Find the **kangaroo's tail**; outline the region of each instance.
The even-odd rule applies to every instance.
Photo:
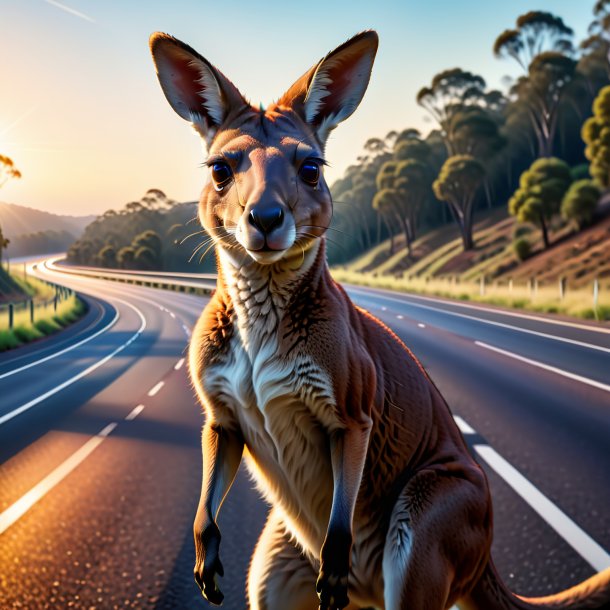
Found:
[[[571,588],[554,595],[535,598],[528,598],[515,595],[504,584],[490,559],[481,577],[469,595],[459,602],[458,606],[463,610],[539,610],[543,609],[564,610],[610,610],[610,567],[579,584]]]

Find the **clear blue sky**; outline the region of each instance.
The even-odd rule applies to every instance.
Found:
[[[503,75],[519,73],[515,63],[494,59],[491,48],[498,33],[514,24],[517,15],[532,9],[549,10],[563,17],[581,40],[592,17],[593,0],[487,0],[320,1],[213,2],[209,0],[144,1],[113,0],[0,0],[0,51],[3,59],[0,99],[0,152],[11,156],[24,177],[2,187],[0,199],[61,213],[98,213],[141,197],[149,187],[158,187],[179,200],[196,199],[203,183],[201,147],[188,126],[173,113],[158,87],[147,45],[148,35],[155,30],[166,31],[190,44],[227,74],[253,102],[269,103],[321,56],[358,31],[372,27],[380,33],[380,48],[368,93],[358,112],[332,134],[327,150],[330,182],[357,158],[367,137],[384,135],[390,130],[414,126],[427,132],[431,126],[415,102],[416,93],[437,71],[458,66],[482,75],[491,87],[500,87]]]

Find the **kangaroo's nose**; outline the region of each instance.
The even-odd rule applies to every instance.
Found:
[[[284,217],[284,212],[281,206],[277,205],[270,205],[272,206],[258,207],[254,207],[249,214],[249,222],[263,233],[268,234],[274,229],[282,224]]]

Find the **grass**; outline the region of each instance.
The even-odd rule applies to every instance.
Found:
[[[35,322],[31,324],[29,307],[17,308],[14,313],[14,327],[9,330],[8,310],[4,309],[0,312],[0,352],[8,350],[55,333],[79,319],[86,312],[86,304],[75,295],[71,295],[65,300],[58,304],[56,311],[52,302],[45,305],[37,305],[35,311]]]
[[[480,282],[460,281],[455,278],[430,278],[379,276],[372,273],[361,273],[333,268],[332,273],[335,281],[405,292],[410,292],[484,303],[506,307],[545,313],[563,314],[586,319],[610,320],[610,285],[600,286],[597,308],[593,308],[593,288],[580,288],[566,291],[563,299],[560,298],[558,284],[546,285],[538,285],[505,281],[485,284],[483,291]]]

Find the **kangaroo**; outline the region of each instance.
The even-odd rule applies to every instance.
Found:
[[[217,516],[243,457],[263,496],[272,507],[253,554],[247,584],[249,607],[254,610],[331,610],[370,607],[386,610],[442,610],[455,604],[467,610],[505,610],[610,608],[610,569],[552,598],[526,599],[512,594],[499,578],[491,559],[492,507],[486,476],[469,452],[447,404],[416,358],[390,328],[353,303],[330,275],[325,256],[325,234],[332,217],[332,199],[324,177],[324,147],[331,131],[356,110],[367,88],[378,43],[377,33],[367,30],[341,45],[313,66],[267,109],[253,107],[221,72],[189,46],[164,33],[152,34],[150,45],[160,84],[171,107],[195,128],[208,151],[209,182],[203,188],[199,208],[200,221],[217,246],[218,286],[195,327],[189,353],[189,373],[206,415],[203,431],[203,482],[194,528],[196,553],[195,578],[205,598],[215,605],[224,600],[216,578],[223,575]]]

